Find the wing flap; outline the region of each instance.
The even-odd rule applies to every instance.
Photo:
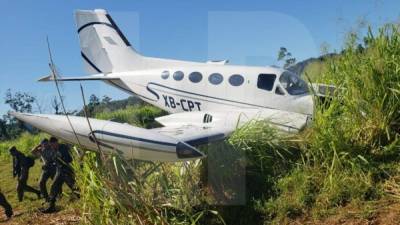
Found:
[[[169,127],[155,128],[154,130],[159,133],[168,136],[173,137],[190,145],[195,147],[213,142],[223,140],[234,130],[224,129],[221,127],[202,127],[191,125],[185,125],[187,126],[173,127]]]
[[[213,142],[222,140],[229,136],[236,128],[235,123],[227,122],[227,119],[232,112],[190,112],[186,113],[178,113],[156,118],[157,122],[161,123],[164,127],[153,129],[158,132],[167,136],[171,136],[192,146],[197,146]]]

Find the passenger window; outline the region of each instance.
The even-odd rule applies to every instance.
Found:
[[[183,79],[184,75],[185,74],[181,71],[177,71],[175,72],[174,72],[173,76],[174,80],[179,81]]]
[[[276,75],[274,74],[261,74],[258,76],[257,87],[264,90],[271,91],[274,85],[275,79],[276,79]]]
[[[163,71],[161,74],[162,79],[167,79],[169,76],[169,71]]]
[[[202,79],[202,74],[199,72],[192,72],[189,76],[189,80],[194,83],[197,83],[201,81]]]
[[[275,92],[277,95],[285,95],[285,94],[280,86],[277,86]]]
[[[231,76],[230,75],[229,82],[232,86],[239,86],[243,84],[244,80],[243,76],[242,76],[238,74],[235,74]]]
[[[217,73],[215,73],[211,74],[208,78],[209,82],[212,84],[216,85],[220,84],[223,80],[223,76],[221,74]]]

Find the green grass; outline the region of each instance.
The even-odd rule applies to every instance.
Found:
[[[37,135],[33,135],[28,133],[22,133],[21,136],[14,140],[0,142],[0,158],[3,159],[8,159],[10,158],[9,151],[8,151],[10,147],[15,146],[16,146],[17,149],[26,154],[29,154],[30,150],[32,150],[44,137],[48,138],[49,136],[45,134],[41,133]]]
[[[99,119],[108,120],[112,120],[116,122],[120,122],[127,123],[137,126],[144,127],[148,128],[156,125],[156,121],[155,123],[153,118],[161,116],[166,115],[166,113],[160,109],[149,105],[145,105],[140,107],[134,106],[128,106],[127,108],[114,111],[110,112],[104,112],[96,114],[95,117]]]

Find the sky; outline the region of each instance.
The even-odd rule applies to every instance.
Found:
[[[3,103],[6,90],[26,92],[36,97],[44,113],[53,113],[49,102],[57,94],[54,83],[38,83],[37,79],[50,73],[48,66],[49,60],[46,41],[46,35],[49,39],[55,63],[62,76],[86,76],[81,57],[78,37],[73,14],[76,9],[92,9],[101,8],[106,9],[136,50],[146,56],[195,61],[203,61],[219,59],[228,59],[231,64],[258,65],[256,66],[279,65],[276,60],[278,51],[281,46],[286,47],[298,61],[321,55],[321,46],[328,46],[330,52],[341,51],[347,33],[352,30],[359,30],[361,22],[368,22],[375,30],[384,23],[400,21],[400,0],[340,0],[324,1],[312,0],[304,1],[286,0],[276,1],[266,0],[226,1],[210,0],[171,0],[90,1],[82,0],[78,1],[46,0],[36,1],[0,0],[2,31],[0,37],[0,115],[11,109]],[[86,97],[93,94],[100,97],[106,95],[114,99],[125,99],[128,95],[103,83],[94,81],[82,83]],[[83,105],[78,82],[62,84],[61,92],[65,97],[65,102],[68,110],[80,109]]]

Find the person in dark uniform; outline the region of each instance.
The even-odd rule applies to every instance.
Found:
[[[27,185],[27,181],[29,176],[29,170],[34,164],[34,159],[30,157],[25,156],[24,154],[17,150],[15,146],[12,146],[9,151],[13,158],[13,176],[18,178],[17,190],[18,198],[20,202],[23,200],[25,190],[26,191],[31,192],[37,194],[38,198],[40,198],[40,191],[31,187],[31,186]]]
[[[4,195],[0,192],[0,205],[4,208],[5,212],[6,215],[8,219],[12,217],[13,213],[12,207],[11,206],[8,202]]]
[[[50,178],[53,179],[56,173],[56,165],[57,153],[50,145],[48,139],[43,139],[39,145],[34,148],[31,152],[32,154],[36,156],[40,156],[43,162],[42,171],[39,182],[40,191],[43,197],[46,201],[50,200],[48,195],[46,183]]]
[[[70,149],[67,145],[63,144],[59,144],[57,138],[53,137],[50,140],[50,145],[53,149],[57,151],[57,162],[56,160],[57,167],[57,171],[53,183],[51,187],[49,207],[41,212],[46,213],[52,213],[56,211],[55,204],[57,197],[61,194],[62,190],[62,186],[65,182],[69,187],[70,189],[76,192],[75,183],[75,177],[73,169],[70,164],[73,160],[70,153]]]

